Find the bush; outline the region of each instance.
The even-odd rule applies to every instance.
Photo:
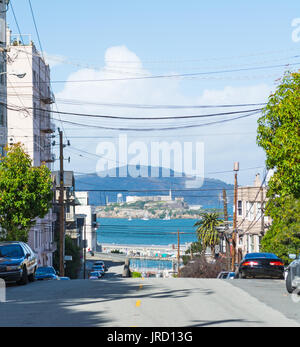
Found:
[[[202,254],[201,257],[195,259],[187,264],[180,272],[180,277],[183,278],[217,278],[218,274],[226,269],[226,261],[222,258],[217,260],[212,263],[207,261],[206,255]]]
[[[142,274],[137,272],[133,272],[131,275],[132,278],[141,278],[142,276]]]

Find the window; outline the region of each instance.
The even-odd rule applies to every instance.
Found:
[[[247,217],[249,221],[253,221],[254,219],[254,203],[247,201],[246,206],[247,213]]]
[[[5,125],[5,110],[3,105],[0,105],[0,127],[4,127]]]
[[[238,201],[238,216],[242,216],[243,214],[243,207],[242,209],[243,205],[243,202],[242,201]]]

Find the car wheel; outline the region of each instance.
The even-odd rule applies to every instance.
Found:
[[[25,267],[24,267],[21,280],[17,283],[20,285],[25,285],[27,284],[29,279],[28,278],[27,268]]]
[[[247,279],[247,277],[245,273],[246,272],[242,272],[239,277],[242,279]]]
[[[295,289],[292,285],[292,277],[290,272],[289,271],[286,279],[286,288],[288,292],[288,293],[292,294],[296,288]]]
[[[35,280],[35,278],[36,268],[35,268],[33,273],[32,274],[28,276],[28,280],[31,282],[34,282]]]

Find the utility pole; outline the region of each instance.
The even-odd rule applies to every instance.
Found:
[[[64,157],[63,152],[64,148],[63,141],[63,133],[60,129],[59,131],[60,145],[60,194],[59,198],[60,216],[60,222],[59,226],[60,234],[59,232],[60,238],[59,237],[60,243],[60,254],[59,259],[60,265],[59,269],[61,278],[62,277],[64,277],[65,273],[64,267],[65,257],[65,218],[64,197]]]
[[[237,161],[234,165],[235,178],[234,187],[234,208],[233,225],[232,244],[232,271],[235,272],[235,266],[237,254],[236,250],[237,246],[237,216],[238,202],[237,204],[238,196],[237,198],[238,192],[238,178],[239,164]]]
[[[226,244],[226,262],[227,270],[230,270],[231,266],[230,261],[230,243],[226,234],[226,232],[228,228],[228,213],[227,198],[227,194],[225,188],[223,191],[224,215],[225,229],[224,236]]]

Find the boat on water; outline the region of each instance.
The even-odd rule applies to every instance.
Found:
[[[171,220],[171,218],[169,214],[167,214],[165,218],[163,219],[167,221]]]
[[[145,213],[144,217],[141,219],[144,221],[149,221],[149,218],[147,213]]]

